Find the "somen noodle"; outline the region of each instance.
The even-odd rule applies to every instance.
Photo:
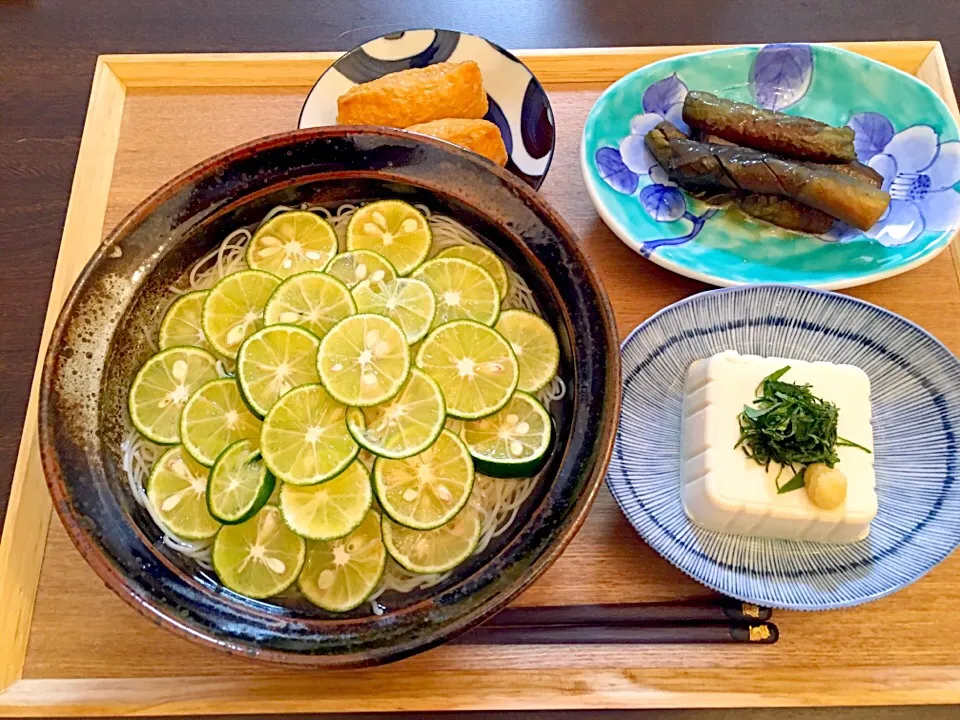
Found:
[[[153,352],[158,351],[157,340],[160,322],[170,305],[184,293],[211,288],[223,277],[246,267],[244,250],[254,234],[250,229],[242,228],[231,233],[216,247],[192,265],[182,284],[173,287],[169,298],[158,306],[149,327],[141,328],[146,342]],[[164,533],[163,544],[209,569],[212,540],[192,541],[179,538],[168,530],[147,498],[145,487],[152,465],[166,449],[142,437],[131,425],[126,432],[122,447],[122,463],[133,495]],[[494,539],[508,531],[522,506],[536,486],[537,478],[509,479],[503,480],[477,474],[469,503],[481,517],[481,537],[474,554],[482,553]],[[420,575],[408,571],[389,558],[381,583],[370,599],[373,612],[379,614],[385,610],[377,599],[390,590],[403,593],[436,585],[452,573]],[[455,245],[484,244],[472,232],[448,216],[431,212],[426,206],[416,205],[427,218],[433,232],[432,257],[444,249]],[[261,224],[281,213],[296,209],[308,210],[320,214],[331,222],[337,231],[341,252],[345,250],[345,230],[348,220],[359,206],[348,204],[340,205],[335,212],[305,204],[297,208],[278,206],[267,213]],[[502,309],[518,308],[542,315],[532,292],[523,278],[505,263],[509,279],[509,292],[502,302]],[[566,390],[563,380],[556,375],[536,396],[546,406],[563,398]],[[221,375],[228,376],[233,372],[233,361],[220,360],[217,366]],[[359,458],[370,468],[374,456],[362,451]]]

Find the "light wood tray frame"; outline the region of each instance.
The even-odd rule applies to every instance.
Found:
[[[242,661],[187,642],[152,625],[107,591],[81,559],[52,515],[37,447],[37,365],[0,548],[0,715],[102,715],[445,710],[960,703],[960,558],[956,554],[919,582],[895,596],[857,609],[820,614],[776,613],[783,640],[772,647],[708,646],[573,647],[560,652],[529,647],[445,647],[397,664],[371,670],[318,674]],[[54,321],[72,283],[106,232],[157,185],[206,156],[253,137],[294,127],[303,96],[337,53],[284,53],[280,54],[116,55],[98,59],[40,350],[42,358]],[[613,300],[621,336],[656,310],[703,287],[647,263],[621,245],[597,218],[583,188],[578,159],[579,137],[585,115],[601,90],[635,68],[705,46],[522,51],[518,53],[549,90],[559,130],[557,156],[543,192],[579,233]],[[659,558],[637,538],[604,490],[583,530],[557,564],[518,601],[523,604],[666,600],[704,594],[702,589]],[[851,291],[923,324],[956,352],[960,347],[960,253],[954,249],[911,273]],[[941,47],[932,41],[839,44],[905,71],[927,82],[956,113],[956,102]]]

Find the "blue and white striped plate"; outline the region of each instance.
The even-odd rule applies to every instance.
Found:
[[[420,29],[389,33],[369,41],[345,53],[323,73],[309,94],[301,111],[298,127],[307,128],[337,124],[337,98],[355,85],[371,81],[393,72],[445,62],[475,61],[479,65],[488,97],[489,108],[485,119],[496,124],[503,138],[508,156],[507,169],[536,189],[540,187],[547,174],[555,147],[555,128],[551,106],[545,90],[530,70],[509,51],[479,36],[444,29]]]
[[[622,345],[624,387],[620,425],[606,482],[624,513],[646,542],[678,568],[705,585],[737,599],[780,608],[814,610],[848,607],[883,597],[915,581],[950,554],[960,542],[960,361],[942,344],[919,327],[885,309],[842,295],[786,285],[754,285],[702,293],[666,308],[635,329]],[[705,531],[693,525],[684,513],[679,492],[682,387],[686,369],[695,360],[729,349],[748,354],[854,364],[870,376],[874,431],[876,486],[880,506],[868,538],[850,546],[742,537]]]

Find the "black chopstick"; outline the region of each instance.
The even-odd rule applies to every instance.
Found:
[[[768,622],[772,615],[771,609],[720,597],[708,597],[676,602],[514,607],[505,609],[481,626],[456,639],[459,644],[483,645],[660,644],[700,644],[732,643],[773,644],[779,639],[779,632],[776,626]]]
[[[583,626],[698,623],[759,623],[769,620],[772,615],[771,609],[726,598],[706,598],[677,602],[651,603],[625,603],[619,604],[511,607],[503,610],[484,624],[484,628],[497,627],[562,626],[566,625]]]
[[[715,644],[730,643],[771,644],[777,642],[779,635],[777,627],[771,623],[759,623],[750,625],[706,623],[708,624],[616,626],[499,626],[480,626],[452,641],[468,645],[569,645],[602,644],[616,645],[631,644]]]

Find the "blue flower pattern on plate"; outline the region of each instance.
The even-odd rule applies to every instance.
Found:
[[[597,151],[595,159],[597,169],[602,178],[613,188],[619,192],[630,195],[637,191],[638,183],[638,176],[628,168],[622,160],[620,152],[614,148],[604,147]]]
[[[645,145],[645,135],[662,121],[667,120],[685,132],[689,129],[682,119],[682,108],[688,89],[675,73],[650,85],[643,94],[641,103],[644,113],[634,116],[630,123],[630,134],[620,142],[619,148],[604,147],[597,150],[595,160],[600,176],[618,192],[630,195],[635,193],[642,177],[653,182],[640,190],[638,200],[649,216],[657,222],[666,223],[684,218],[691,222],[691,230],[684,235],[650,240],[644,244],[643,254],[647,255],[658,247],[683,244],[697,235],[702,229],[706,221],[718,211],[710,207],[699,215],[688,211],[686,197],[667,176]]]
[[[751,88],[758,105],[771,110],[782,111],[800,100],[809,90],[813,73],[813,56],[810,46],[793,44],[775,44],[766,46],[757,53],[751,74]]]
[[[686,212],[686,206],[683,194],[676,189],[665,184],[656,183],[646,187],[640,192],[640,201],[647,213],[658,222],[670,222],[683,217]]]
[[[681,273],[719,284],[776,280],[826,287],[846,287],[890,274],[892,267],[915,266],[945,244],[960,224],[960,143],[946,107],[929,89],[897,85],[918,82],[889,76],[901,74],[877,63],[825,45],[775,44],[716,51],[671,59],[640,70],[616,84],[605,95],[624,87],[609,100],[600,100],[587,122],[584,139],[600,135],[588,154],[585,142],[584,168],[590,156],[596,176],[621,199],[603,198],[602,215],[621,237],[643,255]],[[670,181],[645,147],[645,134],[665,119],[687,132],[681,109],[689,86],[776,110],[811,116],[854,128],[857,158],[883,175],[883,188],[891,194],[891,206],[874,228],[864,232],[837,222],[823,237],[801,236],[707,206],[682,192]],[[625,137],[607,134],[631,107],[631,98],[640,112],[628,117]],[[858,78],[868,84],[862,93],[846,93],[842,89]],[[755,240],[795,238],[795,245],[757,244]],[[819,260],[818,247],[849,246]],[[654,224],[645,226],[628,204],[632,203]],[[674,230],[674,237],[661,237],[660,223]],[[679,248],[699,236],[691,251]],[[590,188],[596,204],[597,188]]]
[[[881,113],[875,112],[865,112],[854,115],[847,124],[855,131],[854,145],[858,160],[862,163],[868,163],[871,158],[882,152],[895,133],[893,125],[888,118]]]
[[[956,226],[960,221],[960,194],[953,188],[960,180],[960,141],[941,142],[933,128],[925,125],[915,125],[893,135],[880,152],[863,161],[883,176],[883,189],[890,193],[891,201],[887,212],[875,226],[867,231],[866,235],[887,246],[900,246],[914,241],[925,231],[944,231]]]

